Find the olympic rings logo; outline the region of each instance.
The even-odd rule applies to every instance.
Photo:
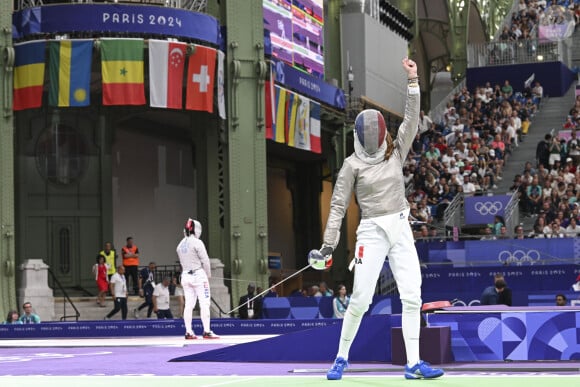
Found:
[[[484,215],[495,215],[499,213],[503,208],[503,204],[501,202],[497,201],[493,202],[489,201],[485,202],[479,202],[475,203],[474,208],[479,214]]]
[[[516,250],[512,252],[507,250],[505,251],[501,251],[498,255],[498,260],[503,264],[516,264],[517,266],[521,266],[525,263],[532,265],[540,260],[540,253],[536,250],[530,250],[526,251],[520,250]]]
[[[452,306],[476,306],[481,304],[480,300],[479,299],[475,299],[468,302],[468,303],[460,299],[456,299],[452,301]]]

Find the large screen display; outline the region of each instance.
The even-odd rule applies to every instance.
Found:
[[[319,78],[323,78],[324,74],[323,45],[323,0],[263,0],[264,26],[270,33],[273,56],[301,70]]]

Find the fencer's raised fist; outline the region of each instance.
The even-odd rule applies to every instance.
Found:
[[[412,78],[417,76],[417,66],[415,62],[407,57],[405,57],[402,61],[402,63],[403,67],[407,73],[408,78]]]

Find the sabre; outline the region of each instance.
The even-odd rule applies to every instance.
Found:
[[[251,298],[251,299],[247,300],[247,304],[248,303],[267,293],[268,292],[270,288],[275,287],[294,277],[309,268],[312,267],[312,264],[309,264],[304,267],[286,278],[275,284],[274,284],[262,292]],[[241,308],[245,303],[244,303],[235,308],[225,314],[230,315],[234,312]]]

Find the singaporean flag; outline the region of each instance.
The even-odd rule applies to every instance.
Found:
[[[186,43],[149,39],[149,54],[150,106],[163,108],[182,109],[183,81],[183,76],[185,64]]]

